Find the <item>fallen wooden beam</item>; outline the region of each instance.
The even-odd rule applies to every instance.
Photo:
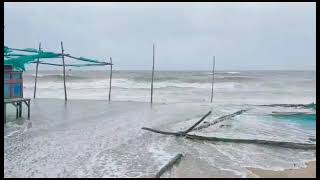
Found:
[[[300,143],[289,142],[277,141],[264,140],[252,139],[230,139],[226,138],[210,137],[201,136],[193,135],[186,135],[185,137],[190,139],[197,140],[201,140],[221,142],[239,143],[250,144],[256,144],[272,146],[279,147],[295,149],[316,150],[316,144]]]
[[[272,114],[270,115],[277,116],[285,116],[300,115],[316,115],[316,113],[312,112],[286,112],[272,111]]]
[[[176,156],[169,161],[166,165],[161,168],[159,172],[155,175],[155,178],[160,178],[163,173],[172,168],[174,164],[178,163],[179,161],[183,156],[182,154],[177,154]]]
[[[309,104],[274,104],[258,105],[259,106],[264,106],[275,107],[279,106],[284,107],[298,107],[311,108],[315,108],[315,105],[317,104],[311,103]]]
[[[158,130],[145,127],[142,127],[143,130],[145,130],[157,133],[168,135],[183,136],[187,135],[186,134],[182,132],[172,132],[162,131]]]
[[[142,129],[157,133],[168,135],[172,135],[180,137],[182,136],[193,140],[203,140],[207,141],[224,142],[235,143],[254,144],[267,145],[277,147],[282,147],[287,148],[298,149],[315,150],[316,148],[316,144],[299,143],[289,142],[276,141],[252,139],[233,139],[223,138],[213,137],[209,137],[194,135],[187,134],[179,132],[171,132],[161,131],[149,128],[143,127]]]
[[[196,128],[194,128],[194,130],[198,130],[209,127],[210,126],[214,125],[220,122],[233,117],[237,115],[241,114],[249,110],[247,109],[243,110],[240,110],[234,113],[223,116],[218,118],[213,122],[202,125]]]
[[[210,111],[206,114],[198,121],[192,126],[190,128],[183,132],[184,133],[186,134],[192,130],[199,124],[208,116],[211,114],[211,111]]]

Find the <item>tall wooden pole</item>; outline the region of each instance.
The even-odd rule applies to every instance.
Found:
[[[113,67],[112,61],[112,57],[110,57],[110,64],[111,62],[110,69],[110,76],[109,89],[109,102],[111,99],[111,89],[112,85],[111,87],[112,77],[112,65]]]
[[[61,45],[62,55],[63,67],[63,71],[64,85],[65,100],[66,101],[67,101],[67,97],[66,86],[66,80],[65,67],[64,52],[63,43],[61,40]]]
[[[39,62],[40,58],[38,58],[36,66],[36,75],[35,79],[34,92],[34,97],[33,97],[35,100],[36,96],[37,82],[38,74],[38,70]],[[41,51],[41,43],[39,43],[39,51]]]
[[[215,61],[215,56],[213,56],[213,62],[212,75],[212,85],[211,98],[211,104],[213,100],[213,94],[214,80],[214,75]]]
[[[153,43],[153,60],[152,73],[151,88],[151,105],[153,102],[153,88],[154,74],[154,70],[155,56],[155,46]]]

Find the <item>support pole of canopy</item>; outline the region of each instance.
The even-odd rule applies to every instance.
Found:
[[[155,46],[153,43],[153,60],[152,73],[151,88],[151,105],[153,102],[153,88],[154,74],[154,70],[155,56]]]
[[[111,99],[111,91],[112,83],[111,85],[112,79],[112,69],[113,71],[112,66],[113,66],[112,61],[112,57],[110,57],[110,65],[111,63],[110,68],[110,76],[109,89],[109,102]]]
[[[38,58],[36,66],[36,75],[35,79],[34,92],[34,97],[33,97],[35,100],[36,96],[37,85],[38,71],[39,63],[40,59]],[[41,51],[41,41],[39,44],[39,51]]]
[[[63,67],[63,71],[64,85],[64,89],[65,97],[65,101],[67,101],[67,97],[66,86],[66,80],[65,67],[64,52],[63,43],[61,40],[61,44],[62,56]]]
[[[214,75],[215,61],[215,56],[213,56],[213,63],[212,76],[212,85],[211,98],[211,104],[213,100],[213,94],[214,80]]]

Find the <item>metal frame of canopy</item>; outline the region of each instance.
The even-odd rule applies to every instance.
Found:
[[[36,73],[34,89],[34,100],[36,97],[37,82],[38,74],[39,64],[54,66],[58,66],[63,67],[64,90],[65,96],[65,101],[67,101],[66,80],[65,66],[73,67],[96,66],[106,66],[110,65],[110,76],[109,93],[108,100],[111,101],[111,92],[112,70],[113,62],[112,64],[112,59],[110,56],[110,62],[104,62],[90,59],[82,57],[76,57],[69,54],[65,54],[63,46],[63,42],[61,42],[61,53],[46,52],[41,49],[41,42],[39,45],[39,50],[29,48],[25,49],[18,49],[14,48],[4,47],[4,65],[13,65],[16,69],[25,70],[24,64],[32,63],[36,64]],[[65,64],[65,57],[80,61],[89,62],[86,64]],[[56,58],[62,58],[62,64],[50,63],[44,62],[39,59],[53,59]],[[36,53],[31,55],[23,54],[14,54],[15,51],[27,53]]]

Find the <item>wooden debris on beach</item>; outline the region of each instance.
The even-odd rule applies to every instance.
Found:
[[[257,106],[261,106],[278,107],[276,106],[284,107],[291,107],[300,108],[298,107],[303,108],[313,108],[315,109],[316,104],[312,103],[308,104],[274,104],[260,105]]]
[[[233,139],[229,138],[209,137],[188,134],[191,130],[200,129],[204,128],[222,121],[226,119],[237,115],[247,111],[248,110],[241,110],[231,114],[227,115],[220,118],[218,118],[218,121],[195,128],[198,125],[208,116],[211,114],[211,110],[206,114],[198,121],[193,125],[185,131],[174,132],[162,131],[150,128],[144,127],[141,129],[145,130],[166,135],[171,135],[179,137],[183,137],[194,140],[201,140],[219,142],[239,143],[252,144],[256,144],[272,146],[296,149],[305,149],[307,150],[312,149],[312,150],[316,149],[316,144],[298,143],[291,142],[275,141],[268,140],[250,139]]]
[[[315,113],[311,112],[286,112],[272,111],[272,114],[270,115],[276,115],[285,116],[300,115],[315,115]]]
[[[190,128],[183,132],[184,133],[186,134],[191,131],[198,125],[208,116],[211,114],[211,111],[210,111],[206,114],[198,121],[192,126]]]
[[[180,154],[178,154],[173,158],[164,166],[163,166],[155,176],[155,178],[160,178],[164,172],[165,173],[168,170],[172,168],[173,166],[174,165],[180,161],[180,160],[183,156],[183,155],[179,153]]]
[[[194,128],[194,130],[198,130],[209,127],[210,126],[214,125],[218,123],[227,119],[229,119],[237,115],[239,115],[249,110],[247,109],[243,110],[240,110],[234,113],[230,114],[217,118],[214,122],[208,123],[207,123],[196,128]]]
[[[180,132],[170,132],[157,130],[149,128],[144,127],[141,129],[157,133],[168,135],[172,135],[180,137],[182,136],[193,140],[201,140],[219,142],[239,143],[250,144],[256,144],[272,146],[288,148],[294,149],[298,149],[315,150],[316,148],[316,144],[298,143],[291,142],[275,141],[266,140],[250,139],[231,139],[227,138],[209,137],[194,135],[192,135]]]

